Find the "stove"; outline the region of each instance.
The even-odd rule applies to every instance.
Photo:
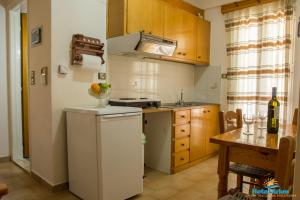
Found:
[[[154,107],[158,108],[159,106],[160,108],[161,102],[160,100],[156,100],[145,98],[120,98],[116,99],[111,99],[109,100],[109,104],[112,106],[121,106],[136,107],[145,108]]]

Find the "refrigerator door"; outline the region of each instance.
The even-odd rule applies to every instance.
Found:
[[[99,184],[99,194],[100,200],[123,200],[139,194],[143,192],[143,167],[144,163],[143,158],[142,131],[142,113],[134,113],[98,116],[97,136],[98,152]]]

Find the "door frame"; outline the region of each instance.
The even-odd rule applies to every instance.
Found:
[[[9,34],[8,32],[9,38],[9,63],[8,74],[9,82],[8,80],[9,88],[9,103],[10,135],[10,148],[12,162],[13,161],[24,158],[23,147],[23,119],[22,96],[22,90],[21,86],[22,80],[22,60],[21,53],[22,49],[21,34],[21,15],[22,5],[27,1],[22,1],[14,7],[8,11],[9,18],[8,22]]]

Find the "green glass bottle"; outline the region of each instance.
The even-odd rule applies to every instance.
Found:
[[[279,130],[279,112],[280,104],[278,100],[277,99],[277,89],[278,88],[274,87],[272,89],[272,99],[269,101],[268,106],[268,112],[267,129],[268,133],[275,134],[277,134]]]

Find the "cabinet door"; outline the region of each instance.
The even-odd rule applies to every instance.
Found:
[[[168,39],[172,39],[178,42],[176,51],[174,55],[175,58],[179,58],[185,60],[196,60],[196,33],[197,16],[194,15],[186,11],[176,7],[170,5],[166,5],[164,13],[164,37]]]
[[[210,64],[209,63],[210,61],[210,37],[211,29],[210,22],[206,21],[202,19],[198,19],[197,28],[197,62]]]
[[[191,124],[190,143],[190,160],[193,161],[201,158],[205,156],[206,154],[205,148],[206,144],[206,136],[205,138],[206,131],[207,127],[208,128],[206,124],[206,120],[203,119],[203,112],[201,108],[199,109],[192,109],[191,112]]]
[[[134,33],[142,31],[149,32],[148,17],[149,17],[150,7],[150,2],[149,0],[145,1],[137,0],[127,0],[127,12],[126,10],[127,21],[126,28],[127,34]]]
[[[218,151],[219,145],[211,143],[210,142],[210,138],[219,134],[219,123],[218,119],[219,107],[217,106],[210,106],[206,108],[206,113],[209,113],[210,115],[208,120],[207,121],[207,126],[206,145],[206,153],[207,155],[212,154]]]
[[[163,37],[164,35],[164,19],[163,21],[164,15],[164,7],[166,3],[164,1],[160,0],[147,0],[148,3],[150,7],[148,20],[148,24],[149,28],[148,33],[156,36]]]
[[[154,34],[152,35],[163,37],[163,19],[164,7],[165,3],[161,0],[149,0],[145,1],[139,0],[127,0],[127,33],[134,33],[138,32],[143,31],[148,34]]]

